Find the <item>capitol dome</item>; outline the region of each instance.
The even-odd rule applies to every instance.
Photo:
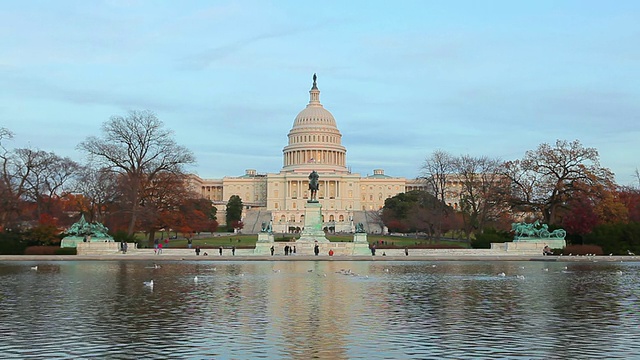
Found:
[[[337,127],[335,119],[331,113],[323,107],[319,100],[320,92],[317,86],[317,77],[314,73],[312,87],[310,91],[310,100],[306,108],[299,112],[294,121],[293,126],[288,135],[289,141],[288,145],[283,149],[284,157],[283,171],[305,171],[311,169],[321,171],[346,172],[346,149],[341,144],[341,134]]]

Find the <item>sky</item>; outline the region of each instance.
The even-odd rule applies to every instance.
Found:
[[[455,156],[468,155],[515,160],[542,144],[576,140],[599,151],[601,165],[613,170],[620,185],[638,185],[634,174],[640,163],[640,1],[488,1],[263,1],[138,1],[134,0],[50,1],[1,1],[0,6],[0,125],[15,134],[5,147],[41,149],[82,162],[86,159],[76,146],[90,136],[101,136],[101,125],[114,115],[124,116],[131,110],[152,110],[172,132],[177,142],[193,152],[198,162],[188,169],[206,179],[243,175],[246,169],[256,169],[260,173],[278,173],[283,165],[282,152],[295,117],[308,104],[313,73],[317,73],[321,104],[334,115],[347,151],[347,165],[362,177],[382,168],[387,175],[416,178],[426,158],[439,149]]]

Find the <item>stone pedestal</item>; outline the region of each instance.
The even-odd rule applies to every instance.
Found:
[[[368,243],[367,236],[367,234],[365,233],[355,233],[354,236],[354,243]]]
[[[491,243],[491,249],[496,250],[501,250],[506,252],[528,254],[535,254],[542,255],[542,251],[545,246],[548,246],[552,249],[560,249],[566,247],[566,240],[562,239],[543,239],[545,240],[529,241],[519,241],[500,243]]]
[[[258,234],[258,238],[257,242],[260,243],[273,243],[274,241],[274,236],[272,233],[262,232]]]
[[[322,207],[320,203],[316,201],[310,201],[305,204],[305,217],[304,228],[297,242],[309,242],[328,243],[329,241],[325,236],[325,234],[322,228],[323,222],[322,223],[321,209]]]
[[[98,237],[90,236],[86,237],[86,242],[85,237],[81,236],[68,236],[63,238],[61,242],[61,247],[63,248],[68,247],[73,248],[77,248],[77,245],[83,243],[96,243],[115,242],[111,237]]]

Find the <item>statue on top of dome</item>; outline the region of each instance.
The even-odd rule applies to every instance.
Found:
[[[313,170],[308,177],[309,178],[309,182],[310,198],[309,202],[317,202],[317,192],[319,188],[319,177],[318,173],[314,170]]]
[[[316,72],[315,74],[314,72],[313,79],[313,88],[316,88],[317,86],[317,82],[316,84],[317,78]]]

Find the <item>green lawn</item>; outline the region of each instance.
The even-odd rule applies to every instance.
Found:
[[[377,242],[379,248],[390,247],[403,247],[444,246],[456,246],[469,247],[465,242],[449,241],[445,240],[435,241],[419,239],[409,236],[405,237],[399,236],[368,235],[368,239],[369,243]],[[247,235],[242,234],[236,235],[213,236],[204,238],[194,239],[192,247],[199,246],[202,248],[218,248],[221,246],[228,248],[234,246],[237,248],[254,248],[257,241],[257,235]],[[353,241],[353,235],[328,235],[327,238],[332,242],[349,242]],[[187,248],[187,240],[183,238],[170,240],[169,247]],[[298,236],[291,234],[274,234],[275,241],[294,241]],[[142,241],[141,244],[146,244],[146,241]],[[379,241],[383,241],[382,245]]]

